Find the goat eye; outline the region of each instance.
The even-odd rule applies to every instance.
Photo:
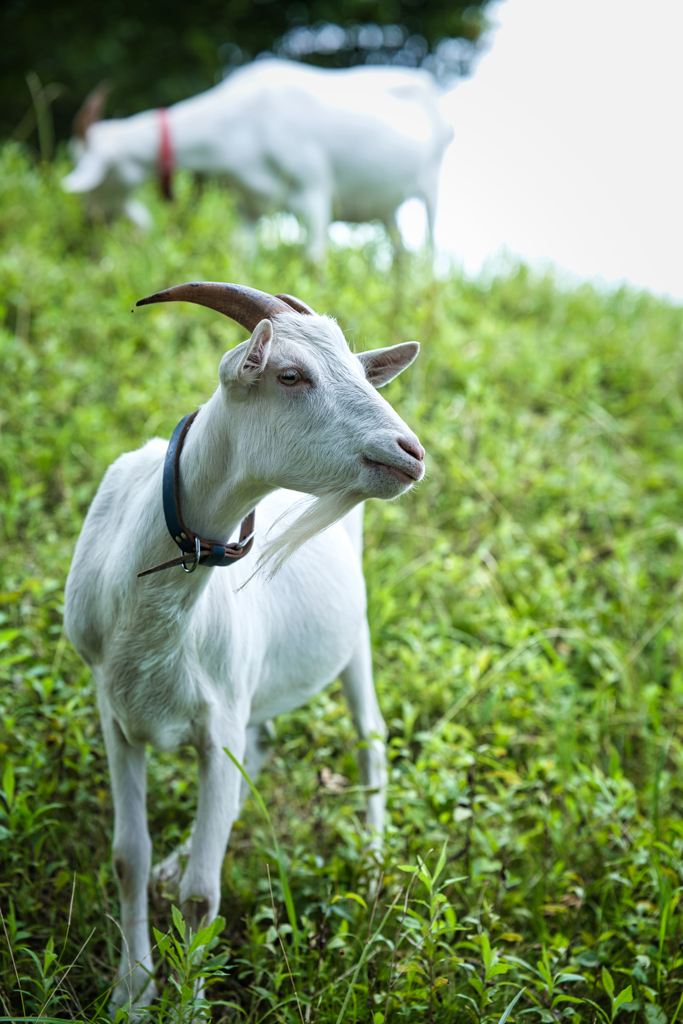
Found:
[[[297,370],[293,368],[288,368],[280,373],[278,378],[284,385],[292,385],[297,383],[303,379],[301,373]]]

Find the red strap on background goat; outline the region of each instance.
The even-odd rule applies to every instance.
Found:
[[[172,144],[168,112],[167,108],[158,108],[160,135],[158,157],[158,170],[161,189],[164,198],[169,201],[173,199],[172,184],[172,177],[175,165],[175,158]]]

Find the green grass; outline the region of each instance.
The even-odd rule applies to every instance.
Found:
[[[153,435],[168,436],[179,417],[210,396],[222,352],[244,336],[236,325],[194,306],[130,312],[136,299],[166,285],[193,279],[233,280],[299,295],[317,309],[333,313],[358,349],[417,338],[423,345],[419,362],[385,392],[429,452],[427,480],[401,502],[366,507],[366,564],[377,688],[389,729],[390,779],[387,840],[379,868],[364,851],[354,734],[338,685],[276,724],[272,761],[258,783],[280,846],[300,939],[295,949],[269,824],[252,798],[233,832],[223,868],[223,928],[203,964],[195,963],[164,898],[154,899],[151,914],[161,942],[163,996],[153,1020],[191,1019],[193,970],[214,979],[207,992],[215,1021],[301,1021],[323,1024],[497,1023],[517,995],[508,1020],[673,1023],[683,1000],[681,887],[683,883],[683,640],[682,309],[626,289],[602,295],[587,285],[570,292],[521,270],[484,288],[455,276],[439,282],[419,257],[388,273],[381,237],[360,249],[332,252],[323,271],[308,267],[299,248],[280,244],[249,254],[239,247],[232,205],[218,186],[197,187],[181,178],[177,204],[164,207],[149,190],[157,226],[145,236],[127,224],[88,226],[76,200],[58,191],[60,166],[41,172],[11,146],[0,156],[1,446],[0,689],[0,904],[9,945],[0,930],[0,1016],[94,1020],[103,1014],[118,949],[116,888],[110,863],[111,801],[92,680],[62,633],[62,591],[79,525],[108,463]],[[190,828],[196,793],[195,756],[186,749],[173,756],[150,754],[148,807],[156,858],[167,854]],[[345,777],[347,785],[331,785],[325,769]]]

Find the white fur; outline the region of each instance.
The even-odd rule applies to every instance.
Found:
[[[418,439],[366,379],[363,361],[351,353],[338,326],[327,317],[287,314],[259,323],[251,339],[222,357],[219,389],[201,409],[188,434],[180,459],[181,507],[186,524],[201,535],[226,543],[248,511],[256,506],[256,543],[250,555],[230,568],[200,568],[188,575],[177,567],[140,579],[135,574],[178,553],[164,523],[161,495],[162,466],[168,442],[157,439],[120,457],[108,470],[86,517],[65,590],[65,627],[72,642],[95,674],[112,781],[115,815],[113,857],[120,890],[124,946],[114,1004],[141,1006],[155,995],[146,973],[152,966],[147,923],[147,887],[152,856],[145,811],[145,743],[165,750],[190,742],[199,755],[199,799],[190,855],[180,886],[182,911],[193,928],[219,911],[221,862],[240,800],[240,776],[222,749],[228,747],[254,777],[264,757],[258,732],[271,717],[299,706],[340,675],[363,746],[360,752],[362,782],[369,786],[368,827],[378,840],[383,830],[385,778],[384,725],[374,692],[361,555],[362,500],[372,497],[392,498],[403,492],[424,473]],[[419,347],[414,342],[389,349],[372,365],[375,376],[389,379],[412,361]],[[278,377],[288,367],[297,367],[309,383],[286,386]],[[313,505],[300,516],[301,494],[313,496]],[[265,572],[244,587],[259,565]]]
[[[241,196],[245,214],[252,219],[281,209],[296,214],[308,230],[308,255],[317,259],[325,252],[327,228],[333,219],[359,222],[380,218],[397,240],[394,212],[407,198],[418,197],[426,204],[430,232],[434,222],[440,164],[453,132],[440,113],[436,86],[428,72],[394,68],[319,69],[289,61],[258,61],[234,73],[218,86],[169,108],[168,121],[177,165],[191,170],[226,175]],[[128,194],[142,181],[156,174],[160,137],[159,115],[153,109],[124,119],[103,120],[89,127],[85,149],[79,147],[77,167],[62,182],[68,192],[90,192],[91,203],[107,214],[125,213],[143,227],[150,217],[139,202],[132,206]]]

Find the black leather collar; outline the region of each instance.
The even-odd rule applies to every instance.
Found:
[[[223,567],[231,565],[249,553],[253,544],[255,516],[255,511],[250,512],[241,523],[239,542],[227,545],[200,537],[185,525],[181,514],[179,491],[179,464],[181,451],[188,432],[198,413],[198,409],[183,418],[177,425],[170,440],[164,462],[162,485],[162,496],[164,516],[169,533],[181,552],[180,556],[139,573],[140,577],[180,564],[186,572],[193,572],[198,565]]]

